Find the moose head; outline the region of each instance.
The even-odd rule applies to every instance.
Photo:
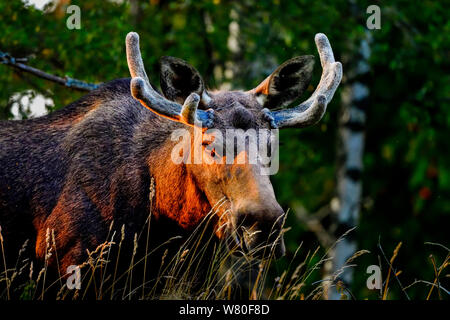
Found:
[[[268,251],[273,252],[276,257],[283,255],[285,251],[282,232],[285,213],[277,201],[269,177],[264,171],[270,163],[262,160],[261,149],[273,151],[276,140],[275,130],[292,127],[302,128],[314,125],[322,118],[342,77],[342,65],[335,61],[329,41],[324,34],[317,34],[315,38],[323,71],[319,84],[311,97],[294,108],[282,109],[295,101],[310,83],[314,62],[313,56],[302,56],[291,59],[281,65],[257,87],[248,91],[211,91],[207,90],[200,74],[183,60],[165,56],[161,62],[161,83],[162,95],[152,86],[146,74],[140,52],[138,33],[131,32],[127,35],[126,46],[128,66],[131,74],[131,95],[144,106],[159,116],[181,124],[175,128],[185,128],[195,139],[183,139],[178,145],[172,145],[171,155],[185,160],[174,164],[183,167],[184,174],[194,184],[195,194],[202,195],[206,204],[198,217],[204,217],[211,208],[218,208],[215,234],[245,252],[254,252],[257,257]],[[200,153],[200,162],[193,161],[196,146]],[[265,148],[250,148],[251,141],[256,141]],[[244,143],[240,148],[234,145],[235,139]],[[199,138],[196,145],[196,133]],[[228,153],[231,144],[232,153]],[[230,130],[235,135],[229,136]]]

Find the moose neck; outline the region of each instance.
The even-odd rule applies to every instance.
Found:
[[[211,209],[211,207],[204,193],[198,187],[195,180],[188,172],[184,163],[177,164],[172,161],[171,157],[171,153],[176,142],[170,140],[170,136],[168,136],[162,147],[150,153],[148,161],[150,175],[154,179],[155,191],[152,208],[156,218],[168,218],[186,230],[191,230],[196,227]]]

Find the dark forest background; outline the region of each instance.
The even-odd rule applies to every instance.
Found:
[[[98,83],[129,76],[126,62],[124,40],[130,30],[140,34],[143,57],[151,80],[159,84],[158,59],[165,55],[182,58],[197,68],[210,88],[252,89],[283,62],[297,55],[315,54],[316,62],[313,80],[304,97],[310,95],[319,81],[321,70],[313,35],[319,32],[325,33],[330,40],[337,60],[343,62],[344,78],[323,120],[312,128],[281,130],[280,171],[272,179],[278,199],[285,209],[290,209],[287,225],[292,228],[286,234],[288,255],[273,265],[273,277],[285,267],[302,241],[303,245],[298,259],[321,244],[319,236],[338,236],[333,228],[336,213],[333,207],[337,197],[340,112],[345,104],[344,93],[351,80],[348,71],[355,70],[364,58],[370,68],[357,80],[368,88],[368,97],[358,107],[364,112],[365,120],[360,130],[364,133],[361,180],[363,191],[359,201],[357,229],[353,232],[358,248],[371,251],[357,259],[351,290],[358,299],[376,299],[380,292],[366,289],[367,265],[381,264],[384,278],[388,268],[379,245],[389,259],[398,243],[403,242],[395,263],[401,285],[406,286],[418,279],[433,282],[435,275],[430,254],[439,266],[449,253],[446,249],[428,242],[450,246],[450,74],[450,42],[449,1],[351,1],[347,0],[323,1],[244,0],[150,1],[57,1],[40,10],[22,0],[0,1],[0,50],[18,58],[28,58],[26,64],[55,75],[68,76],[91,83]],[[0,65],[0,119],[26,118],[31,116],[38,99],[50,113],[81,97],[84,93],[19,71],[6,65]],[[81,29],[69,30],[66,26],[66,8],[70,3],[81,7]],[[368,30],[366,8],[373,3],[381,8],[381,30]],[[417,283],[406,290],[410,298],[426,299],[429,287],[426,283]],[[392,299],[404,299],[405,295],[394,279],[388,296]],[[363,58],[358,52],[362,42],[369,44],[370,56]],[[306,223],[315,217],[320,226],[319,232]],[[442,285],[448,284],[448,275],[441,274]],[[321,279],[319,271],[309,284]]]

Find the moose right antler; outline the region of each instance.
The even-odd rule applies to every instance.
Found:
[[[213,110],[197,110],[200,99],[198,93],[191,93],[186,99],[183,106],[175,102],[170,101],[163,97],[152,87],[145,71],[144,65],[139,48],[139,35],[134,32],[129,32],[126,38],[126,53],[129,70],[132,77],[131,84],[131,91],[132,95],[135,99],[139,100],[142,105],[161,116],[190,125],[197,123],[206,128],[211,126],[213,122]]]
[[[340,62],[335,62],[332,49],[328,39],[324,34],[318,33],[315,37],[316,46],[317,46],[323,71],[320,81],[316,89],[309,99],[294,108],[276,111],[264,110],[269,119],[271,120],[272,126],[279,128],[291,127],[295,127],[299,128],[311,126],[321,120],[326,110],[327,105],[331,100],[342,78],[342,66]]]

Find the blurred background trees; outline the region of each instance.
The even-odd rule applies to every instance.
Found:
[[[406,286],[418,278],[433,282],[434,274],[430,253],[441,263],[447,253],[445,249],[424,243],[430,241],[449,246],[450,178],[450,95],[450,38],[449,1],[348,1],[218,0],[172,1],[156,0],[138,1],[102,0],[80,1],[59,0],[40,6],[44,1],[9,0],[0,2],[0,50],[18,58],[28,58],[28,65],[62,77],[67,76],[93,83],[98,83],[129,76],[126,63],[124,42],[125,36],[132,29],[141,35],[141,48],[150,78],[157,85],[159,81],[158,61],[161,56],[170,55],[184,59],[197,68],[210,88],[233,89],[249,89],[254,87],[281,63],[297,55],[314,54],[317,60],[313,81],[303,98],[311,94],[318,82],[321,72],[314,41],[315,33],[322,32],[327,35],[334,49],[336,59],[343,62],[344,80],[324,118],[317,126],[302,130],[292,129],[281,131],[280,172],[272,178],[278,199],[285,209],[290,208],[287,224],[291,228],[286,235],[288,255],[273,266],[273,277],[285,267],[302,240],[305,248],[296,259],[301,259],[308,249],[314,250],[320,238],[305,221],[315,218],[328,241],[347,231],[336,224],[340,204],[337,186],[341,148],[338,128],[344,88],[350,79],[349,70],[356,70],[361,59],[359,49],[363,40],[370,34],[369,70],[359,75],[358,81],[369,89],[369,96],[357,107],[366,114],[363,129],[365,140],[361,177],[363,189],[358,210],[357,229],[351,233],[358,249],[365,249],[371,252],[358,258],[351,289],[357,298],[378,298],[379,292],[366,289],[367,266],[380,263],[386,268],[378,244],[389,257],[400,240],[403,244],[396,261],[402,283]],[[56,110],[80,97],[83,93],[18,71],[0,64],[0,119],[27,118]],[[381,9],[381,30],[366,30],[367,6],[377,4]],[[81,7],[81,29],[68,30],[66,8],[70,3]],[[424,298],[424,284],[417,284],[407,290],[409,297]],[[390,298],[406,298],[398,286],[392,285]],[[319,271],[310,282],[321,280],[322,275]]]

